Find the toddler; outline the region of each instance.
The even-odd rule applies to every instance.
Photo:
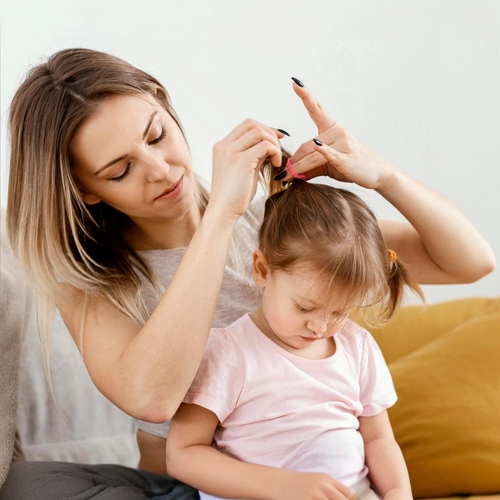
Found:
[[[353,310],[368,306],[378,306],[377,326],[385,324],[400,305],[406,284],[425,300],[421,290],[392,250],[387,249],[375,215],[357,195],[349,191],[296,179],[282,190],[270,181],[271,195],[266,202],[264,218],[258,233],[258,247],[253,254],[253,278],[262,293],[260,305],[225,328],[212,329],[200,367],[190,388],[172,421],[167,441],[167,469],[169,474],[199,489],[201,499],[225,498],[299,500],[360,498],[411,499],[411,487],[403,456],[393,434],[386,410],[398,401],[392,379],[380,349],[369,332],[349,318]]]

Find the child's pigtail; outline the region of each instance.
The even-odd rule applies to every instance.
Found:
[[[382,326],[390,320],[398,309],[403,299],[405,289],[405,285],[419,295],[425,306],[426,304],[425,296],[418,283],[402,261],[397,257],[396,252],[388,248],[387,263],[387,282],[389,290],[388,298],[386,303],[382,309],[378,320],[380,321],[379,326]]]

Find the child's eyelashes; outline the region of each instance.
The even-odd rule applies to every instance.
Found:
[[[301,306],[296,303],[295,304],[296,308],[300,311],[306,313],[306,312],[310,312],[314,310],[314,308],[309,309],[301,307]]]
[[[331,313],[331,317],[342,318],[349,315],[349,311],[345,312],[337,311],[335,311]],[[296,308],[302,313],[306,313],[314,311],[317,308],[305,308],[296,303],[294,303]]]
[[[128,175],[130,170],[131,162],[129,162],[124,172],[120,176],[113,178],[108,179],[112,181],[115,182],[120,182]],[[153,145],[158,143],[162,141],[166,136],[166,132],[163,123],[162,126],[162,130],[160,136],[149,143],[149,145]]]

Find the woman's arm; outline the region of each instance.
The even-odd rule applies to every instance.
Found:
[[[496,261],[491,247],[457,206],[448,198],[416,180],[394,165],[392,173],[376,191],[401,212],[410,223],[380,220],[379,223],[387,243],[408,266],[410,271],[420,284],[470,283],[478,280],[495,269]]]
[[[369,469],[369,477],[371,482],[382,496],[386,500],[393,498],[399,500],[412,499],[411,487],[407,468],[400,448],[395,440],[386,409],[373,417],[359,417],[359,431],[363,437],[365,453],[365,461]]]
[[[83,292],[70,285],[63,287],[63,297],[67,293],[73,301],[58,301],[57,306],[81,353],[94,384],[113,403],[131,416],[155,423],[166,422],[175,413],[196,374],[212,325],[224,274],[230,240],[238,218],[244,214],[256,193],[260,163],[269,156],[278,166],[282,160],[278,138],[285,134],[247,118],[213,147],[213,166],[210,199],[200,224],[191,240],[170,284],[157,306],[144,325],[140,327],[108,300],[94,298],[85,319],[84,339],[80,342],[79,335],[82,313],[85,309]]]
[[[158,423],[167,421],[172,417],[188,389],[198,369],[212,324],[223,278],[229,244],[235,221],[216,211],[212,211],[209,206],[183,257],[170,285],[145,325],[141,328],[106,299],[96,299],[89,305],[86,316],[83,345],[79,341],[80,322],[84,305],[83,292],[66,283],[61,285],[73,301],[60,301],[57,305],[64,321],[81,351],[86,366],[95,385],[113,403],[127,413],[140,419]]]
[[[495,269],[496,261],[491,247],[454,203],[449,199],[412,178],[383,156],[374,151],[351,134],[329,115],[303,83],[294,82],[293,90],[301,99],[318,130],[319,144],[311,140],[301,145],[291,158],[294,171],[298,174],[305,174],[307,179],[325,175],[342,182],[353,182],[368,189],[374,189],[400,211],[410,223],[383,221],[378,221],[389,247],[396,251],[418,281],[423,284],[467,283],[476,281]],[[294,178],[289,172],[281,181],[289,181]]]
[[[247,463],[234,459],[223,454],[211,446],[215,430],[219,422],[218,418],[213,412],[198,405],[182,403],[172,420],[167,441],[166,451],[167,457],[167,470],[168,474],[206,493],[227,498],[275,499],[280,497],[278,493],[279,489],[289,482],[290,471],[283,469]]]

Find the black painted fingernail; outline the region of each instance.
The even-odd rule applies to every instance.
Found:
[[[293,81],[301,87],[304,87],[304,85],[301,81],[294,77],[291,77]]]
[[[324,144],[321,141],[315,138],[313,140],[318,146],[322,146]]]
[[[287,181],[282,181],[282,186],[285,187],[287,183]]]
[[[288,136],[290,136],[290,134],[284,130],[283,129],[279,129],[279,127],[277,130],[282,133]]]
[[[285,170],[284,170],[278,174],[274,177],[274,180],[277,181],[282,179],[287,175],[287,171]]]

